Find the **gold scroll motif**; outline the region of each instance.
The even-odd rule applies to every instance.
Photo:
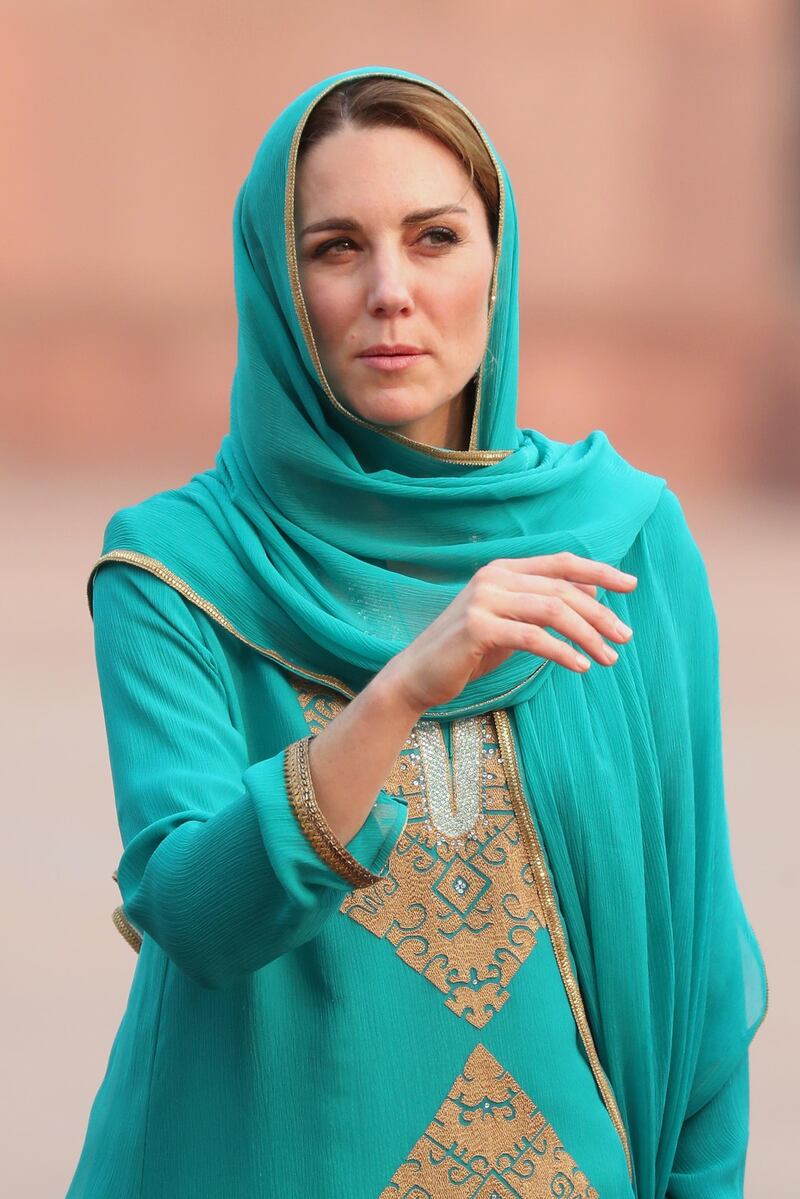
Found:
[[[379,938],[389,941],[400,958],[445,994],[445,1006],[475,1027],[484,1027],[508,1000],[510,981],[536,945],[537,932],[546,924],[543,905],[509,792],[493,716],[489,713],[481,717],[481,818],[461,848],[455,839],[444,844],[429,816],[423,771],[413,738],[409,737],[394,763],[383,790],[405,798],[409,809],[406,827],[392,851],[388,873],[373,885],[348,893],[339,910]],[[316,733],[345,706],[343,697],[303,680],[292,680],[312,734]]]
[[[430,1124],[380,1194],[379,1199],[510,1199],[598,1199],[598,1193],[561,1143],[558,1134],[535,1103],[483,1045],[477,1045],[471,1054]]]

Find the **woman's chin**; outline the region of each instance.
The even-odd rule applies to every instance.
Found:
[[[436,407],[431,408],[430,401],[414,393],[417,389],[398,383],[384,385],[367,393],[361,392],[356,396],[345,401],[350,411],[368,421],[390,427],[405,424],[428,416]]]

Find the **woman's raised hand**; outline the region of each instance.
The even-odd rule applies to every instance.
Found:
[[[610,665],[619,657],[602,635],[624,643],[633,634],[610,609],[594,598],[598,584],[606,590],[632,592],[638,579],[605,563],[566,552],[525,558],[497,559],[480,567],[457,596],[424,631],[386,665],[409,705],[421,712],[443,705],[458,695],[468,683],[497,667],[518,649],[551,659],[577,672],[588,670],[591,663],[569,644],[546,631],[547,625],[579,644],[601,664]]]

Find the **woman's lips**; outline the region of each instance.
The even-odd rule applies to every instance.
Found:
[[[382,371],[395,371],[404,369],[426,356],[427,352],[422,351],[415,353],[402,353],[390,355],[383,354],[369,355],[360,355],[358,359],[369,366]]]

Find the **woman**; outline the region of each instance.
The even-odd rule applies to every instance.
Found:
[[[733,877],[723,792],[716,620],[703,561],[672,490],[618,456],[601,429],[571,446],[517,425],[517,225],[510,180],[485,134],[458,100],[432,82],[402,70],[367,68],[330,77],[296,98],[268,130],[235,204],[234,237],[239,346],[228,432],[212,469],[113,515],[88,584],[121,839],[117,925],[139,952],[130,996],[92,1112],[69,1197],[442,1196],[741,1196],[747,1136],[749,1044],[766,1010],[765,968]]]

